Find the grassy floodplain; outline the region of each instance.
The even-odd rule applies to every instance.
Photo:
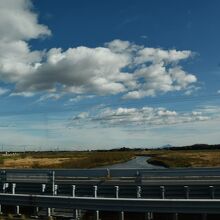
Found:
[[[142,155],[146,155],[152,157],[147,161],[150,163],[156,165],[160,165],[168,168],[185,167],[220,167],[220,152],[219,148],[214,150],[151,150],[143,152]]]
[[[118,163],[125,162],[135,157],[135,152],[131,151],[119,151],[99,152],[95,151],[87,152],[89,151],[80,152],[39,152],[19,153],[4,155],[0,155],[0,167],[3,168],[91,168],[103,166]]]
[[[0,167],[3,168],[91,168],[104,166],[118,163],[122,163],[132,159],[137,156],[146,156],[150,157],[147,162],[149,163],[166,167],[170,168],[181,167],[220,167],[220,145],[213,146],[209,145],[192,145],[194,146],[178,147],[173,147],[170,149],[137,149],[133,149],[125,148],[114,150],[104,151],[62,151],[34,152],[18,153],[0,154]]]

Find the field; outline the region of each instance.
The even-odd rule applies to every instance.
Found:
[[[149,150],[151,151],[146,151],[141,154],[149,156],[152,157],[147,161],[150,163],[156,165],[160,165],[171,168],[180,167],[220,167],[220,150]]]
[[[84,151],[86,152],[40,152],[20,153],[4,155],[0,155],[0,167],[3,168],[90,168],[103,166],[116,163],[125,162],[135,157],[135,153],[130,151],[128,152],[113,152],[115,151],[107,152],[90,152]]]
[[[138,155],[142,155],[150,156],[149,163],[156,165],[160,165],[166,167],[172,168],[179,167],[220,167],[220,150],[216,149],[214,150],[161,150],[129,151],[105,151],[101,152],[97,151],[90,151],[62,152],[32,152],[26,153],[4,154],[0,155],[0,168],[91,168],[114,164],[128,161]]]

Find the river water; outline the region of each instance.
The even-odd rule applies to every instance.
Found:
[[[102,168],[138,168],[155,169],[164,169],[164,167],[160,166],[152,165],[147,162],[147,160],[151,157],[143,156],[138,156],[133,159],[123,163],[113,164],[115,165],[109,165]]]

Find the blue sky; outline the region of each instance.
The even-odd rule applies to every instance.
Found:
[[[161,0],[135,1],[122,0],[104,1],[99,0],[89,1],[74,1],[68,0],[64,2],[56,0],[1,0],[0,7],[0,125],[1,132],[0,143],[7,149],[77,149],[111,148],[124,146],[133,147],[153,147],[167,144],[180,145],[199,143],[206,143],[215,144],[219,143],[220,89],[220,55],[220,16],[219,12],[220,2],[216,0],[209,2],[205,0],[165,1]]]

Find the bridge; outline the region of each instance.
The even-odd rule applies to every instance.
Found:
[[[0,169],[0,209],[4,206],[14,206],[16,214],[19,215],[22,207],[33,207],[36,217],[41,212],[48,216],[55,215],[57,209],[66,209],[70,210],[71,219],[80,219],[83,214],[87,211],[93,212],[96,220],[100,219],[100,211],[118,212],[121,220],[124,220],[125,213],[135,212],[145,214],[145,219],[154,219],[155,213],[172,213],[173,219],[178,219],[179,215],[184,213],[193,214],[200,214],[202,219],[207,219],[208,214],[220,214],[220,169],[216,168],[195,168],[191,169],[86,169],[10,169]]]

